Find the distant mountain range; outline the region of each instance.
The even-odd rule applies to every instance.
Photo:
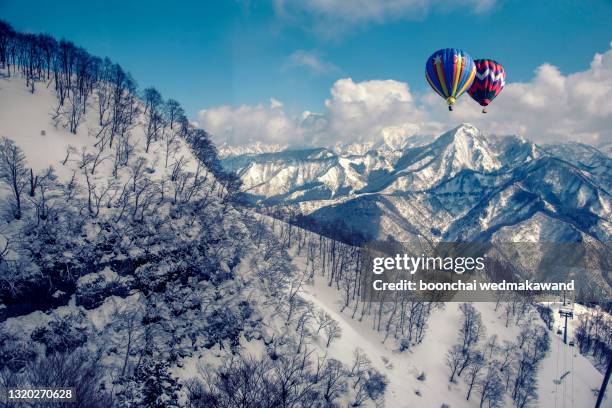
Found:
[[[292,150],[226,155],[222,162],[226,169],[237,172],[243,182],[243,190],[252,202],[262,206],[293,206],[321,225],[342,225],[347,232],[363,241],[392,239],[406,242],[414,240],[438,241],[545,242],[579,242],[592,243],[605,253],[610,240],[612,229],[612,160],[609,155],[594,147],[577,143],[550,145],[538,145],[516,136],[485,136],[473,125],[463,124],[433,139],[419,138],[407,139],[400,148],[386,143]],[[610,273],[602,272],[597,278],[610,284]]]
[[[243,182],[243,189],[252,201],[265,206],[278,205],[294,205],[317,218],[330,220],[339,217],[349,224],[362,227],[371,238],[384,238],[388,235],[409,238],[415,235],[453,240],[474,238],[532,222],[545,223],[558,223],[560,227],[604,241],[609,239],[612,226],[611,213],[612,159],[605,153],[591,146],[576,143],[540,146],[515,136],[497,137],[484,136],[475,126],[464,124],[427,143],[421,139],[400,149],[395,149],[384,143],[377,145],[349,145],[333,149],[317,148],[252,153],[247,147],[238,154],[225,155],[222,162],[225,168],[238,173]]]

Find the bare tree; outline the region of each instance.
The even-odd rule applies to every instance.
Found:
[[[288,324],[293,316],[294,312],[303,301],[299,295],[301,291],[304,280],[304,276],[302,274],[298,274],[297,276],[290,280],[290,283],[287,294],[287,304],[289,305],[287,313],[286,324]]]
[[[26,188],[28,171],[27,172],[25,157],[21,149],[11,140],[3,136],[0,140],[0,179],[8,185],[13,199],[12,210],[14,218],[18,220],[22,218],[22,192]]]
[[[336,339],[341,337],[342,333],[341,327],[340,326],[338,322],[334,320],[333,320],[324,328],[327,338],[326,347],[329,347],[332,342]]]
[[[48,384],[49,387],[60,388],[75,387],[76,401],[70,404],[77,408],[99,408],[112,406],[112,397],[99,387],[104,370],[101,360],[102,355],[88,352],[82,349],[78,349],[70,353],[56,353],[42,358],[27,366],[23,374],[26,378],[26,384],[31,388],[37,384]]]
[[[333,321],[332,317],[326,312],[322,310],[321,310],[316,313],[315,317],[316,327],[316,334],[319,335],[319,333]]]
[[[457,373],[460,377],[463,372],[470,364],[473,358],[477,355],[473,350],[476,345],[485,334],[485,331],[480,312],[478,312],[470,303],[464,303],[460,305],[460,309],[463,315],[462,325],[459,332],[463,356],[463,361]]]
[[[69,106],[65,113],[67,120],[68,128],[71,133],[76,134],[79,126],[86,112],[86,104],[85,95],[79,92],[73,91],[69,93]]]
[[[159,139],[161,131],[164,125],[164,119],[160,110],[163,104],[163,100],[160,93],[154,88],[151,87],[144,90],[145,114],[145,131],[146,143],[145,150],[148,154],[151,143]]]
[[[291,350],[287,350],[284,354],[273,361],[273,375],[275,387],[277,391],[279,406],[299,406],[300,402],[306,404],[306,400],[314,384],[304,378],[308,373],[309,366],[308,353],[303,353],[299,354]]]
[[[36,209],[37,219],[44,221],[48,219],[52,200],[58,199],[59,193],[59,184],[53,168],[49,167],[40,175],[36,177],[36,183],[34,183],[35,193],[38,192],[38,194],[33,194],[30,199]]]
[[[300,316],[297,321],[296,327],[295,331],[299,333],[299,338],[297,348],[298,352],[301,352],[302,348],[307,341],[312,335],[310,330],[308,326],[310,322],[314,316],[313,306],[311,302],[306,302],[303,308]]]
[[[537,373],[540,362],[544,358],[550,347],[550,337],[547,329],[540,326],[523,329],[519,339],[519,356],[516,362],[516,371],[512,396],[516,406],[520,408],[524,407],[537,398]]]
[[[446,353],[446,365],[450,368],[451,372],[449,379],[449,382],[454,382],[457,371],[464,360],[464,354],[461,345],[455,345]]]
[[[164,107],[166,118],[171,129],[173,129],[175,125],[180,117],[184,116],[185,113],[179,102],[173,99],[168,99]]]
[[[484,408],[486,403],[489,408],[501,407],[503,403],[504,386],[499,374],[499,367],[495,364],[489,364],[487,367],[485,372],[478,383],[478,388],[480,392],[480,403],[479,407]]]
[[[29,195],[30,197],[34,197],[35,194],[38,181],[38,175],[35,176],[34,173],[33,169],[30,169],[30,186]]]
[[[353,388],[355,388],[364,378],[366,372],[371,366],[371,361],[364,352],[360,348],[356,348],[353,353],[353,363],[351,367],[350,375],[356,378],[353,383]]]
[[[165,166],[167,169],[168,165],[169,159],[173,157],[178,150],[180,146],[177,133],[171,129],[166,132],[165,131],[163,137],[163,141],[165,160]]]
[[[132,175],[132,191],[135,192],[137,191],[137,187],[141,179],[143,178],[146,167],[147,162],[144,157],[138,157],[130,166],[130,171]]]
[[[345,379],[346,375],[343,365],[337,360],[333,359],[328,359],[321,376],[323,398],[328,402],[332,402],[344,392],[346,388],[346,383]]]
[[[118,339],[116,345],[124,349],[123,358],[120,377],[124,377],[129,371],[129,359],[133,356],[141,352],[144,347],[144,333],[140,323],[143,317],[143,310],[139,307],[125,307],[121,308],[116,306],[111,325],[112,330],[116,332],[120,339]]]
[[[101,64],[100,69],[100,76],[98,84],[96,88],[98,107],[99,125],[104,127],[110,122],[108,116],[111,110],[112,94],[112,75],[113,65],[109,58],[105,58]]]
[[[355,398],[352,404],[353,407],[360,406],[368,399],[372,400],[376,406],[382,406],[384,402],[383,398],[388,382],[387,377],[373,368],[369,368],[365,374],[364,380],[360,382],[355,389]]]
[[[91,166],[91,174],[94,175],[96,169],[99,164],[105,160],[110,158],[109,156],[105,156],[103,155],[106,143],[103,139],[98,145],[98,149],[95,155],[92,155]]]
[[[462,325],[460,329],[460,336],[462,343],[463,350],[471,349],[484,335],[484,326],[482,322],[481,314],[469,303],[464,303],[460,305],[460,309],[463,315]]]
[[[215,406],[221,408],[236,406],[248,407],[255,401],[262,401],[262,408],[270,408],[279,402],[278,392],[269,375],[271,368],[270,363],[265,360],[257,360],[248,358],[232,358],[215,373],[211,373],[207,370],[203,372],[204,383],[188,384],[188,397],[190,406],[199,407]],[[263,402],[268,401],[267,405]]]
[[[482,354],[477,352],[472,359],[470,364],[467,370],[467,375],[465,380],[468,385],[468,392],[465,400],[469,400],[474,386],[480,379],[480,374],[486,362]]]
[[[516,345],[508,341],[504,341],[499,349],[500,353],[499,360],[499,371],[504,381],[504,390],[507,391],[509,385],[510,379],[513,373],[513,367],[515,363],[517,354],[517,349]]]
[[[70,157],[70,155],[76,153],[77,151],[75,147],[71,145],[69,145],[66,149],[66,155],[64,159],[61,164],[64,165],[67,163]]]
[[[485,357],[486,358],[490,360],[497,351],[499,348],[498,343],[497,341],[498,337],[495,333],[495,335],[491,336],[487,342],[484,347]]]

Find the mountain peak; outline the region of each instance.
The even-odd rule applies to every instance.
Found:
[[[462,123],[462,124],[450,130],[441,136],[440,137],[447,135],[448,138],[456,140],[460,138],[465,139],[472,139],[477,138],[482,139],[482,132],[478,128],[473,125],[469,123]]]
[[[477,127],[470,123],[466,122],[465,122],[463,123],[462,123],[454,129],[453,130],[457,132],[461,131],[471,133],[479,134],[481,132],[480,131]]]

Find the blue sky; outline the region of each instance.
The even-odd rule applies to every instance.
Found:
[[[338,0],[206,1],[180,2],[158,1],[38,1],[0,0],[0,16],[20,31],[43,32],[69,39],[96,55],[109,57],[131,71],[142,89],[153,84],[167,97],[173,97],[182,103],[191,117],[195,118],[199,110],[222,105],[237,106],[267,103],[272,97],[283,102],[285,111],[296,114],[305,110],[321,112],[333,86],[340,78],[351,78],[356,83],[371,80],[391,79],[408,84],[411,93],[425,94],[429,91],[423,77],[425,59],[436,49],[447,47],[463,48],[475,58],[491,57],[505,65],[509,82],[527,82],[532,80],[536,69],[546,63],[556,66],[563,75],[586,70],[597,52],[607,52],[611,39],[612,4],[606,0],[547,0],[537,1],[489,0],[436,1],[394,0],[395,6],[380,0],[344,2]]]

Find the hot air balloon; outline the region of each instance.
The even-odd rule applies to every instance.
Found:
[[[466,90],[470,88],[475,77],[476,69],[472,59],[468,54],[458,49],[448,48],[439,50],[432,54],[427,61],[426,66],[426,78],[430,86],[442,97],[447,101],[449,110],[452,110],[452,106],[456,101]]]
[[[502,90],[505,84],[506,73],[502,65],[493,60],[487,59],[479,59],[474,61],[476,68],[476,76],[468,92],[471,97],[483,107],[482,113],[487,113],[486,108],[492,101]]]

